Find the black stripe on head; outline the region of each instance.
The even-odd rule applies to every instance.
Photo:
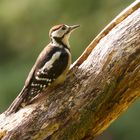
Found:
[[[53,37],[58,44],[63,46],[63,47],[68,49],[70,52],[70,49],[67,45],[62,42],[62,40],[64,36],[64,35],[61,37]]]

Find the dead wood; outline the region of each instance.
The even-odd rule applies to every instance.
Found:
[[[140,22],[140,2],[136,1],[131,5],[111,22],[93,41],[78,60],[74,63],[66,81],[63,85],[58,88],[47,91],[37,100],[32,104],[27,106],[16,113],[6,117],[4,113],[0,115],[0,138],[3,140],[64,140],[73,140],[92,139],[96,136],[101,133],[123,112],[139,97],[140,93]]]

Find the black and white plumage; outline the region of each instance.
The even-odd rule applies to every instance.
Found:
[[[71,64],[71,57],[69,41],[68,40],[71,32],[78,27],[80,26],[78,25],[70,26],[62,24],[61,25],[57,25],[52,28],[51,29],[49,33],[50,39],[51,37],[51,42],[45,47],[38,57],[26,80],[23,89],[7,110],[6,113],[9,114],[13,113],[17,111],[22,107],[28,105],[42,90],[47,88],[48,86],[52,87],[61,83],[66,79],[66,75],[68,71]]]

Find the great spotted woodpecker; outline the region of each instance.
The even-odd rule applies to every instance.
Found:
[[[45,47],[38,57],[25,82],[25,84],[21,92],[20,93],[7,110],[7,114],[10,114],[15,112],[19,110],[20,108],[29,104],[31,100],[32,100],[43,90],[50,86],[52,87],[61,83],[66,79],[66,75],[68,71],[71,64],[71,55],[69,42],[69,38],[72,31],[78,27],[79,27],[79,25],[67,26],[69,25],[60,24],[62,25],[57,25],[51,28],[49,34],[51,40],[49,44]]]

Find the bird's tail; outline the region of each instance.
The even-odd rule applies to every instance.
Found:
[[[20,93],[9,107],[6,111],[5,114],[8,115],[12,114],[13,113],[18,111],[19,109],[27,104],[26,100],[25,100],[29,91],[29,88],[24,87],[21,91]]]

